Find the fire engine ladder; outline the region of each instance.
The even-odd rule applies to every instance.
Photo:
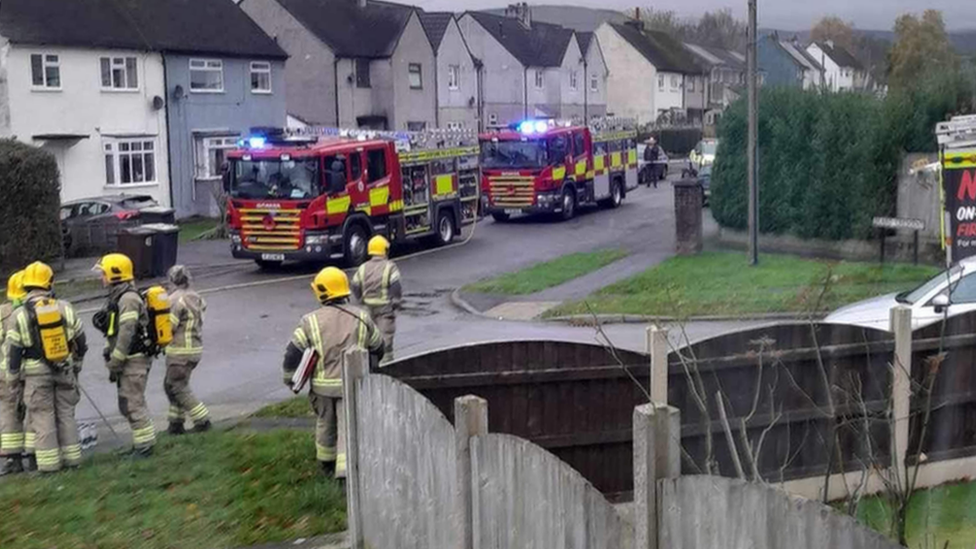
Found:
[[[595,168],[599,170],[606,167],[612,172],[618,172],[625,169],[628,164],[638,162],[636,148],[631,150],[620,144],[629,140],[634,140],[634,146],[636,147],[637,130],[636,120],[630,118],[614,117],[604,117],[591,120],[589,127],[595,148],[594,157]],[[599,149],[603,150],[603,154],[596,154]]]

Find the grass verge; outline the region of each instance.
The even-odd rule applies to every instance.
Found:
[[[781,255],[762,255],[758,267],[747,267],[744,253],[710,252],[694,256],[672,258],[638,275],[603,288],[582,301],[568,303],[547,312],[546,317],[588,313],[590,308],[597,313],[636,314],[684,317],[707,315],[728,315],[753,313],[829,311],[842,305],[877,295],[909,289],[936,275],[940,270],[927,266],[849,262],[832,262]]]
[[[976,543],[976,482],[966,482],[946,485],[927,490],[916,492],[909,505],[906,532],[910,547],[922,547],[958,549],[971,549]],[[890,533],[891,507],[882,498],[872,497],[862,501],[859,507],[858,519],[869,526],[887,535]]]
[[[483,293],[514,295],[526,295],[559,285],[599,269],[628,255],[626,251],[618,249],[607,249],[594,252],[569,254],[552,260],[540,263],[519,271],[480,281],[464,287],[463,291]]]
[[[308,396],[297,396],[280,402],[263,407],[253,414],[253,417],[261,417],[266,418],[270,417],[291,418],[314,417],[309,401]]]
[[[216,228],[219,224],[219,220],[211,218],[192,218],[180,223],[179,241],[183,243],[199,239]]]
[[[19,476],[0,483],[0,547],[7,549],[46,549],[54,547],[121,549],[125,548],[168,549],[191,547],[226,548],[312,536],[346,529],[344,496],[338,484],[321,476],[316,463],[312,433],[282,430],[260,433],[232,431],[162,438],[152,459],[137,462],[113,455],[97,455],[78,470],[37,478]]]

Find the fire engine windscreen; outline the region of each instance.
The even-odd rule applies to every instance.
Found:
[[[488,169],[538,169],[548,166],[548,155],[546,143],[540,140],[499,141],[484,141],[481,146],[482,167]]]
[[[275,158],[242,160],[233,160],[233,175],[230,188],[230,194],[233,198],[248,199],[259,199],[268,198],[300,200],[314,198],[322,194],[322,188],[318,160],[314,158],[291,160],[282,160]]]

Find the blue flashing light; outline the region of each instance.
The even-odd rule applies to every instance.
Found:
[[[248,144],[250,148],[254,148],[259,149],[264,147],[267,141],[265,137],[256,136],[248,138]]]
[[[534,125],[535,131],[538,133],[544,133],[548,128],[548,124],[544,121],[539,120],[541,121],[536,121]]]
[[[523,121],[519,126],[520,133],[529,134],[534,133],[535,125],[533,121]]]

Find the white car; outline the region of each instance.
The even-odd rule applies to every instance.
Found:
[[[946,317],[958,316],[976,310],[976,257],[970,257],[962,261],[911,291],[881,296],[852,304],[841,308],[828,315],[823,321],[829,323],[847,324],[889,331],[890,327],[890,309],[897,305],[906,305],[912,309],[912,330],[936,323]]]

